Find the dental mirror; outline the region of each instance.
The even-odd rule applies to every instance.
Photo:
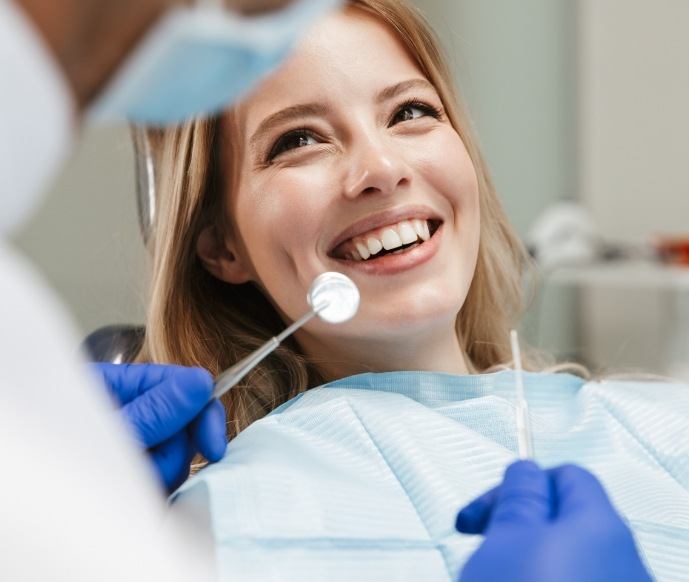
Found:
[[[341,273],[333,272],[327,272],[320,275],[313,281],[307,294],[307,301],[312,309],[277,336],[272,338],[262,346],[219,375],[215,380],[212,398],[219,398],[233,387],[259,363],[279,346],[281,342],[317,315],[323,320],[332,324],[342,323],[352,319],[358,310],[360,298],[358,289],[353,281]]]
[[[351,319],[356,313],[359,307],[360,297],[358,289],[351,279],[338,272],[326,272],[317,277],[313,282],[307,295],[307,301],[321,319],[332,324],[342,323]]]

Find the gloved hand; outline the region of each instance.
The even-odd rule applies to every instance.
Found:
[[[468,561],[459,577],[461,582],[501,581],[522,582],[607,582],[621,580],[628,582],[647,582],[651,579],[640,559],[631,532],[613,508],[601,485],[591,473],[573,464],[544,471],[532,462],[520,461],[508,467],[501,485],[491,490],[462,509],[457,518],[456,528],[462,533],[486,535],[484,542]]]
[[[206,370],[179,366],[144,364],[121,365],[111,364],[91,364],[121,407],[121,414],[132,429],[136,437],[149,452],[150,457],[167,491],[172,492],[188,477],[192,458],[199,451],[210,463],[220,460],[224,454],[227,444],[225,410],[218,400],[209,401],[213,387],[212,378]]]

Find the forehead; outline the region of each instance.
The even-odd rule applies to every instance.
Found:
[[[304,37],[288,60],[274,73],[261,83],[257,90],[238,108],[245,130],[252,131],[266,115],[297,103],[318,102],[345,106],[363,100],[369,100],[387,86],[412,78],[425,77],[397,36],[389,27],[374,16],[359,9],[350,7],[327,17],[313,28],[308,35]]]

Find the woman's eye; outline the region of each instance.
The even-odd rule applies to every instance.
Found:
[[[440,114],[438,110],[429,105],[421,103],[406,103],[399,108],[395,113],[390,123],[392,125],[402,122],[409,121],[426,116],[430,116],[435,118],[439,118]]]
[[[268,158],[269,161],[287,151],[312,145],[318,143],[316,137],[310,132],[303,130],[296,130],[288,133],[280,137],[271,149]]]

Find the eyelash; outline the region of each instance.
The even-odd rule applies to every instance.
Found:
[[[391,121],[402,111],[407,108],[413,107],[423,111],[425,115],[436,119],[441,119],[442,113],[440,109],[418,99],[409,99],[398,106],[391,119]]]
[[[271,148],[266,159],[266,163],[269,164],[278,156],[286,151],[297,148],[287,148],[284,146],[288,145],[290,140],[306,137],[305,138],[311,137],[314,138],[318,137],[313,132],[304,128],[291,130],[279,137],[275,143]]]
[[[277,157],[283,153],[297,148],[289,148],[284,146],[289,145],[290,140],[302,138],[319,138],[315,133],[305,128],[298,128],[290,131],[280,136],[271,148],[266,158],[266,164],[269,165]],[[411,107],[421,110],[425,115],[436,119],[440,119],[442,115],[441,110],[433,106],[418,99],[409,99],[398,106],[389,121],[388,127],[391,127],[395,118],[404,110]],[[406,122],[411,120],[402,120]]]

